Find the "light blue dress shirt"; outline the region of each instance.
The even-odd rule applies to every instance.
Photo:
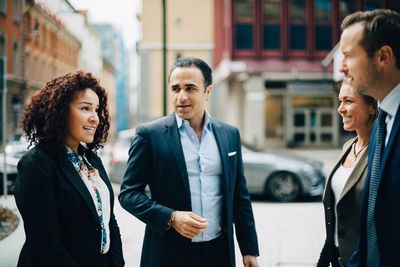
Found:
[[[175,114],[179,131],[183,151],[188,174],[190,189],[192,212],[202,217],[207,219],[208,225],[205,231],[192,239],[192,242],[200,242],[212,240],[221,235],[222,231],[222,213],[223,201],[221,184],[222,168],[219,150],[213,133],[212,124],[212,119],[206,111],[204,124],[200,141],[191,127],[188,121],[181,118]]]
[[[397,113],[398,107],[399,109],[400,93],[400,83],[393,89],[392,89],[390,93],[379,103],[379,107],[387,113],[386,120],[386,131],[385,146],[387,145],[394,122],[394,119]]]

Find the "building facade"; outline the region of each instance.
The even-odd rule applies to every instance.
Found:
[[[111,24],[94,24],[93,26],[96,30],[101,38],[102,42],[101,45],[103,58],[113,66],[115,79],[115,96],[114,100],[115,116],[112,120],[115,125],[115,132],[129,128],[130,124],[129,99],[128,72],[129,67],[128,64],[127,54],[123,40],[122,35],[116,31]]]
[[[25,96],[25,104],[27,104],[34,93],[45,85],[46,82],[54,77],[76,70],[78,66],[78,56],[80,51],[81,45],[80,41],[71,33],[54,13],[33,1],[27,1],[24,7],[24,11],[23,44],[24,48],[23,63],[23,78],[25,82],[26,91]]]
[[[369,10],[379,8],[389,8],[398,9],[399,1],[388,0],[227,0],[225,1],[215,1],[215,39],[214,62],[215,76],[214,91],[217,95],[218,103],[213,102],[213,110],[221,118],[239,127],[244,141],[259,147],[305,146],[326,147],[339,146],[342,142],[340,135],[341,122],[337,113],[337,87],[332,78],[332,64],[325,65],[321,63],[340,40],[340,23],[345,16],[358,10]]]
[[[17,127],[19,114],[21,113],[23,100],[20,95],[23,95],[24,87],[21,64],[22,64],[22,53],[23,53],[21,25],[22,25],[22,10],[23,0],[2,0],[0,3],[0,55],[6,62],[5,68],[7,95],[6,105],[7,119],[7,135],[10,136]],[[3,130],[3,123],[1,120],[1,131],[0,136],[2,136]],[[1,100],[0,107],[0,113],[3,112]],[[1,92],[1,97],[3,97],[3,92]]]
[[[137,94],[138,99],[137,104],[137,114],[135,118],[137,123],[142,123],[163,116],[163,14],[163,10],[162,1],[156,0],[147,0],[141,2],[141,10],[138,16],[141,26],[141,35],[137,48],[140,60],[140,77]],[[166,41],[167,57],[166,61],[167,75],[171,66],[177,58],[185,56],[191,56],[201,58],[211,65],[213,64],[214,22],[213,12],[214,6],[214,1],[210,0],[167,0],[166,3]],[[167,114],[173,111],[168,98],[169,94],[167,89]]]

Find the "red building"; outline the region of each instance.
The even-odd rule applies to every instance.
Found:
[[[339,133],[341,126],[336,110],[337,106],[337,95],[332,77],[332,66],[323,67],[321,62],[338,42],[340,38],[340,23],[345,16],[358,10],[370,10],[378,8],[388,8],[400,11],[400,1],[396,0],[223,0],[215,2],[215,43],[214,58],[215,88],[214,93],[219,103],[212,103],[213,114],[238,126],[241,130],[244,140],[257,146],[300,146],[304,145],[325,146],[338,146],[341,142]]]
[[[6,69],[7,103],[7,134],[10,138],[18,129],[20,116],[24,106],[30,99],[32,94],[37,90],[44,86],[45,82],[53,77],[76,69],[78,62],[78,54],[81,48],[81,44],[78,39],[69,32],[56,16],[33,0],[0,0],[0,56],[6,59],[7,64]]]

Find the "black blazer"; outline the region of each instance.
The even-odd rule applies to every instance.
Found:
[[[18,208],[23,218],[26,237],[18,262],[18,266],[46,267],[63,266],[67,267],[78,266],[124,266],[120,233],[113,212],[113,205],[114,197],[112,188],[100,159],[93,153],[89,151],[85,152],[88,160],[99,172],[110,192],[111,208],[111,216],[109,225],[110,231],[110,251],[105,255],[100,254],[101,236],[101,227],[91,195],[81,178],[65,154],[57,156],[48,154],[36,146],[26,153],[20,160],[18,164],[18,175],[15,190],[15,197]]]
[[[168,116],[138,127],[133,141],[130,147],[128,165],[121,187],[119,198],[122,207],[145,223],[146,227],[141,260],[141,267],[189,267],[190,252],[189,247],[191,240],[182,236],[172,228],[168,229],[167,223],[173,210],[191,211],[191,198],[187,171],[178,128],[176,123],[175,114]],[[258,255],[258,245],[250,198],[246,186],[242,163],[240,135],[237,129],[213,119],[213,130],[220,153],[223,172],[222,176],[223,198],[223,226],[228,235],[229,249],[226,254],[231,267],[235,266],[233,231],[233,223],[235,223],[236,236],[243,255]],[[145,186],[149,185],[151,193],[151,198],[146,197]]]
[[[357,138],[353,138],[344,144],[342,154],[332,171],[327,180],[323,198],[323,202],[325,213],[325,221],[327,237],[317,265],[319,267],[329,266],[331,262],[333,267],[346,266],[349,259],[356,248],[359,235],[360,208],[361,198],[367,174],[367,170],[368,152],[366,151],[361,155],[357,163],[354,167],[344,187],[336,207],[338,218],[337,222],[335,218],[335,201],[331,185],[332,177],[349,153],[352,153],[352,145],[356,142]],[[340,257],[340,261],[338,261],[338,257],[334,241],[334,233],[336,223],[338,226],[338,238]],[[368,146],[364,149],[368,150]]]
[[[380,184],[376,201],[375,214],[376,227],[379,249],[381,257],[381,262],[383,266],[399,266],[400,238],[400,152],[400,103],[398,108],[391,131],[388,142],[384,150],[381,166]],[[375,148],[376,123],[375,122],[371,135],[370,150],[369,148],[368,173],[361,204],[361,227],[359,243],[357,249],[351,258],[348,266],[366,266],[366,232],[367,216],[368,196],[370,180],[370,169],[372,165]]]

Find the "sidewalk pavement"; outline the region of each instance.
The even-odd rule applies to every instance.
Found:
[[[16,229],[7,237],[1,240],[0,241],[0,266],[5,267],[13,267],[17,266],[18,257],[23,244],[25,239],[25,235],[23,227],[23,222],[21,217],[17,209],[15,201],[14,196],[0,196],[0,205],[13,211],[17,215],[19,219],[19,223]]]

